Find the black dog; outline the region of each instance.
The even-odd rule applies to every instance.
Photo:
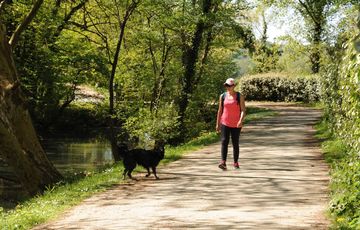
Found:
[[[118,146],[120,154],[123,158],[124,169],[123,174],[123,178],[124,180],[127,174],[132,180],[131,172],[135,169],[137,165],[140,165],[146,169],[147,169],[147,173],[146,177],[150,176],[150,167],[156,179],[160,179],[159,178],[156,173],[156,168],[159,163],[164,157],[165,152],[164,149],[164,143],[156,142],[153,150],[137,149],[128,150],[127,146],[123,144]]]

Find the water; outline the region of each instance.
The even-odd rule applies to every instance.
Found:
[[[61,173],[70,173],[84,171],[90,171],[98,169],[104,166],[104,165],[113,163],[113,156],[112,156],[110,143],[106,140],[86,139],[47,139],[42,141],[45,150],[49,159],[54,165]]]

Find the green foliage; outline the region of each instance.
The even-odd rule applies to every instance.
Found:
[[[355,50],[355,44],[360,42],[359,38],[355,40],[348,43],[347,51],[343,60],[343,64],[340,70],[340,77],[339,86],[341,97],[341,101],[340,108],[343,113],[339,121],[342,127],[338,129],[339,131],[339,136],[343,137],[351,147],[355,153],[360,153],[360,86],[360,51]]]
[[[233,18],[240,3],[225,3],[206,17],[202,18],[200,3],[192,4],[188,2],[166,1],[144,1],[136,11],[142,16],[133,17],[128,23],[129,27],[127,37],[126,47],[122,54],[116,76],[117,87],[116,92],[118,96],[116,100],[117,118],[126,125],[125,129],[130,131],[128,123],[133,123],[133,119],[138,120],[144,119],[143,115],[136,119],[137,114],[154,113],[162,105],[167,103],[176,105],[173,109],[179,112],[179,106],[183,89],[183,83],[187,81],[194,81],[191,85],[192,90],[186,93],[189,99],[188,107],[185,116],[185,138],[192,138],[200,134],[202,130],[206,130],[214,125],[209,124],[209,119],[213,118],[215,113],[212,107],[208,105],[208,101],[218,97],[225,76],[230,76],[237,71],[232,60],[237,48],[243,46],[247,41],[248,32],[245,27]],[[203,40],[200,45],[199,57],[195,69],[195,75],[190,79],[184,80],[184,65],[186,56],[191,47],[196,23],[203,19],[209,24],[203,34]],[[200,59],[205,53],[206,44],[211,48],[206,58]],[[211,32],[211,41],[205,40],[206,35]],[[245,30],[240,35],[239,29]],[[207,17],[213,19],[207,22]],[[153,119],[151,115],[146,119]],[[136,127],[137,131],[143,128]],[[162,113],[158,110],[157,114]],[[186,90],[190,88],[185,86]],[[145,108],[149,110],[144,112]]]
[[[348,144],[343,139],[336,136],[336,134],[331,132],[329,120],[324,116],[322,122],[317,125],[318,135],[317,133],[318,138],[324,140],[321,145],[326,161],[330,164],[331,168],[330,175],[331,175],[330,186],[330,199],[329,209],[332,217],[334,229],[358,229],[360,226],[360,178],[360,160],[359,156],[355,154],[351,154],[352,151]]]
[[[322,140],[321,146],[327,163],[336,165],[337,161],[344,159],[347,155],[348,149],[349,151],[348,145],[341,140],[339,139],[334,138],[331,131],[329,127],[329,123],[324,116],[321,121],[316,126],[317,132],[316,137]]]
[[[247,100],[256,100],[279,101],[290,101],[313,102],[318,101],[320,96],[320,91],[319,93],[320,86],[318,77],[316,75],[308,76],[292,76],[287,74],[281,73],[267,73],[269,74],[255,75],[245,76],[240,79],[240,90],[245,96]]]
[[[107,125],[107,105],[103,103],[99,104],[80,102],[73,103],[65,109],[60,120],[56,121],[53,125],[51,129],[45,130],[54,134],[59,134],[75,136],[92,136],[92,134],[99,135],[99,129],[104,129]]]
[[[125,39],[121,47],[119,61],[116,69],[114,90],[117,125],[127,124],[127,119],[143,119],[145,112],[138,110],[147,109],[147,114],[155,113],[164,104],[174,104],[178,106],[182,88],[180,83],[184,82],[184,63],[187,63],[186,56],[191,47],[197,22],[204,22],[205,26],[195,67],[194,84],[191,84],[194,89],[189,95],[191,108],[187,109],[186,114],[189,138],[197,134],[208,127],[206,122],[214,110],[206,105],[206,99],[218,96],[224,76],[231,76],[237,71],[232,61],[234,53],[240,48],[251,46],[253,37],[249,27],[242,18],[247,6],[244,1],[224,2],[213,9],[205,18],[202,12],[202,2],[180,1],[155,1],[143,0],[129,19],[125,33]],[[36,17],[23,34],[14,50],[16,63],[23,87],[29,100],[29,108],[36,125],[45,129],[53,128],[55,120],[64,121],[69,125],[67,114],[62,114],[63,107],[73,103],[75,86],[82,84],[95,85],[108,89],[108,81],[113,62],[115,48],[119,37],[119,30],[126,8],[126,2],[100,1],[86,1],[84,7],[74,8],[83,1],[75,0],[73,1],[45,1]],[[5,19],[8,32],[12,32],[32,5],[25,1],[17,1],[5,6],[5,13],[0,16]],[[198,111],[205,106],[204,116],[199,115]],[[75,115],[73,124],[79,121],[79,116]],[[150,114],[148,120],[154,118]],[[180,112],[174,106],[173,110]]]
[[[347,50],[340,66],[335,65],[329,66],[327,73],[323,78],[324,103],[328,105],[326,109],[326,114],[331,126],[330,126],[336,136],[343,138],[350,146],[354,153],[360,153],[360,90],[359,86],[360,78],[360,53],[355,48],[355,43],[360,41],[358,40],[350,40],[346,46]]]
[[[336,225],[342,228],[351,229],[358,229],[360,226],[360,160],[359,156],[350,156],[352,157],[347,157],[343,160],[340,161],[335,164],[331,174],[332,178],[331,186],[332,194],[331,193],[332,198],[330,204],[330,210],[334,218]]]
[[[214,55],[208,62],[207,66],[208,68],[203,77],[200,81],[197,89],[192,96],[189,102],[189,105],[187,109],[187,116],[185,122],[187,131],[187,135],[185,139],[191,139],[197,136],[202,132],[208,130],[212,130],[215,126],[216,118],[216,114],[218,107],[218,100],[219,96],[224,90],[223,84],[224,80],[224,76],[232,76],[236,71],[236,67],[234,63],[229,60],[232,55],[232,52],[227,50],[214,50]],[[210,68],[212,65],[215,68]]]
[[[175,110],[173,104],[160,109],[156,113],[152,113],[147,109],[141,109],[135,114],[129,117],[128,118],[123,126],[125,132],[129,137],[129,139],[139,143],[134,143],[141,147],[148,147],[149,142],[157,140],[168,140],[172,138],[177,135],[177,114]]]
[[[80,36],[64,31],[67,24],[66,18],[70,16],[69,10],[82,1],[73,1],[72,3],[62,2],[58,5],[53,1],[45,1],[37,15],[37,16],[23,33],[14,50],[14,57],[22,85],[28,100],[28,107],[36,125],[41,127],[48,128],[53,122],[59,118],[62,107],[66,107],[74,98],[74,86],[87,82],[92,83],[96,80],[97,84],[103,84],[103,80],[100,77],[103,71],[103,61],[98,56],[93,48]],[[9,34],[13,32],[16,27],[31,8],[31,4],[23,1],[17,1],[6,5],[3,17]]]
[[[255,45],[255,51],[252,55],[251,57],[254,63],[254,65],[251,70],[250,73],[264,73],[273,71],[277,71],[281,70],[278,61],[279,63],[279,57],[280,59],[282,53],[279,45],[272,43],[264,44],[260,42],[256,42]]]
[[[357,29],[351,32],[352,38],[347,41],[344,46],[344,50],[337,56],[333,64],[327,66],[327,71],[322,78],[323,92],[323,99],[326,106],[324,120],[327,125],[330,139],[323,144],[326,156],[330,156],[332,164],[331,177],[331,203],[330,210],[333,217],[335,227],[341,229],[359,229],[360,225],[360,149],[360,55],[360,49],[358,49],[360,43],[359,30]]]
[[[293,74],[300,74],[302,75],[311,74],[311,65],[308,52],[309,46],[303,44],[299,41],[289,36],[285,36],[279,39],[283,44],[281,48],[282,52],[278,62],[278,69],[285,72]]]

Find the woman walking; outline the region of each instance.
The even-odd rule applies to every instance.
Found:
[[[243,123],[245,116],[245,99],[240,93],[235,91],[235,81],[233,78],[229,78],[225,81],[224,85],[226,89],[226,92],[220,95],[219,102],[219,106],[217,116],[216,131],[221,133],[221,161],[218,167],[226,171],[227,168],[226,163],[228,151],[228,147],[230,136],[232,141],[233,149],[234,168],[237,169],[239,168],[238,158],[239,160],[239,141],[240,133]]]

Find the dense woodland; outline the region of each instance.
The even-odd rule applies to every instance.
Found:
[[[333,137],[342,139],[347,158],[341,167],[350,168],[347,172],[354,183],[346,184],[349,192],[360,188],[355,182],[359,180],[360,126],[360,6],[358,1],[344,0],[275,0],[269,1],[175,0],[0,0],[0,164],[11,168],[15,178],[10,178],[7,173],[0,174],[0,182],[21,184],[21,190],[31,196],[43,191],[48,185],[58,182],[63,177],[48,160],[40,142],[41,135],[91,135],[91,130],[100,130],[111,141],[114,159],[120,160],[115,147],[118,141],[138,141],[145,138],[166,140],[170,145],[179,145],[199,135],[203,132],[214,129],[218,95],[223,91],[222,83],[227,76],[240,79],[242,92],[250,99],[281,101],[323,102],[325,114],[324,119]],[[349,209],[344,204],[345,196],[333,201],[333,211],[339,215],[359,216],[358,210],[360,199],[359,193]],[[77,99],[77,90],[84,85],[104,96],[102,100],[92,104]],[[274,40],[269,39],[269,25],[274,22],[286,24],[290,33]],[[285,16],[288,11],[293,12],[291,17]],[[345,183],[339,178],[339,183]]]

